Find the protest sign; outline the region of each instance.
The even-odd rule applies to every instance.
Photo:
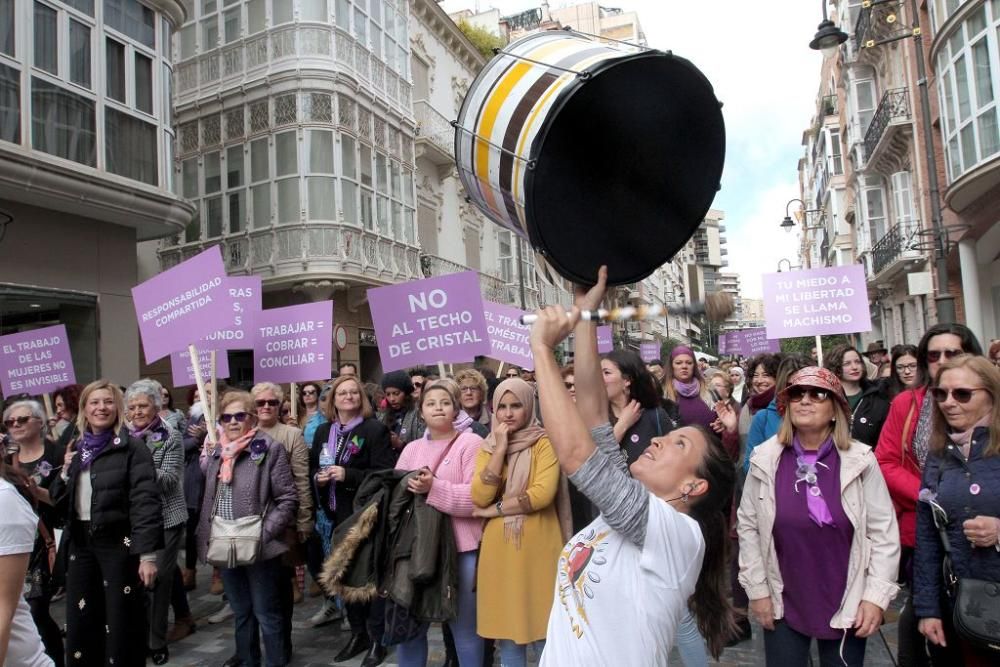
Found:
[[[767,337],[773,339],[804,336],[867,332],[871,330],[870,312],[863,266],[859,264],[843,266],[767,274],[763,275],[763,291]]]
[[[719,333],[717,341],[717,348],[720,355],[735,354],[729,350],[728,343],[728,333]]]
[[[205,336],[203,345],[217,350],[246,349],[252,348],[256,320],[262,308],[262,279],[258,276],[243,276],[239,277],[227,277],[224,282],[227,297],[230,307],[231,320],[226,326]]]
[[[254,345],[254,382],[267,381],[276,383],[324,380],[330,377],[333,327],[333,301],[327,301],[262,310],[259,314],[255,328]]]
[[[180,350],[210,334],[231,324],[231,308],[227,308],[226,275],[219,246],[213,246],[203,252],[133,288],[132,294],[146,361],[151,363],[175,351]]]
[[[6,397],[22,393],[35,395],[46,394],[76,382],[65,325],[58,325],[12,334],[0,337],[0,388]]]
[[[725,352],[720,341],[720,354],[736,354],[747,357],[763,353],[773,353],[780,352],[780,340],[768,339],[766,327],[753,328],[731,331],[726,334]]]
[[[517,308],[484,300],[484,313],[492,350],[489,357],[530,370],[533,369],[533,359],[529,345],[530,326],[520,324],[519,319],[526,312]]]
[[[645,342],[640,344],[640,356],[642,360],[647,363],[655,361],[660,361],[660,344],[656,342]]]
[[[492,351],[481,296],[478,275],[471,270],[427,279],[372,289],[368,290],[369,302],[383,368],[385,372],[423,364],[471,361],[478,355],[490,355]]]
[[[173,387],[196,385],[196,377],[193,364],[188,350],[183,350],[170,353],[172,380]],[[217,350],[216,355],[216,364],[215,375],[216,379],[225,379],[229,377],[228,355],[225,350]],[[198,347],[198,354],[199,367],[203,378],[211,378],[211,354],[213,350]]]
[[[613,350],[613,338],[611,325],[597,326],[597,337],[598,353],[602,354],[610,352]]]

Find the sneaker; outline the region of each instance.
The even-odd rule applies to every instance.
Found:
[[[331,599],[325,599],[320,610],[309,619],[309,623],[310,627],[319,627],[335,621],[343,619],[343,613]]]
[[[208,624],[219,624],[225,622],[234,616],[234,613],[228,601],[221,609],[207,617]]]

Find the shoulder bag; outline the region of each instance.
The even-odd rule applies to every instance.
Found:
[[[943,510],[939,512],[932,506],[932,516],[940,538],[944,552],[942,568],[945,591],[953,607],[952,621],[955,630],[960,637],[980,650],[1000,659],[1000,582],[965,577],[961,578],[956,577],[952,568],[951,547],[946,531],[947,519]],[[943,471],[943,460],[937,475],[937,488],[939,488]]]
[[[241,566],[254,564],[259,556],[261,547],[263,520],[267,510],[267,503],[260,515],[250,515],[234,519],[225,519],[217,515],[219,497],[218,490],[210,524],[210,533],[206,557],[207,563],[217,567],[230,569]]]

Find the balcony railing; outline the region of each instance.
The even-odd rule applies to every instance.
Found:
[[[910,29],[900,17],[900,11],[902,7],[902,0],[878,0],[869,3],[865,3],[858,16],[854,31],[854,46],[855,52],[860,54],[864,48],[872,48],[897,39],[907,34]]]
[[[370,284],[398,283],[422,278],[417,247],[344,223],[311,222],[305,225],[276,226],[221,238],[164,247],[158,252],[162,270],[166,270],[195,255],[211,245],[220,244],[228,273],[262,275],[265,279],[300,275],[307,272],[344,274]]]
[[[893,120],[910,119],[910,108],[908,92],[907,88],[898,88],[885,91],[866,133],[864,139],[866,155],[870,158],[874,153],[887,128]]]
[[[484,299],[497,303],[519,306],[519,285],[504,281],[501,277],[486,272],[478,271],[481,290]],[[472,270],[461,264],[436,255],[422,254],[420,260],[423,277],[431,277]],[[539,298],[538,290],[526,285],[525,290],[526,308],[535,309],[539,304]]]
[[[431,158],[433,162],[450,164],[454,158],[454,130],[446,117],[435,109],[425,100],[418,100],[413,103],[414,115],[417,123],[416,136],[418,146],[423,142],[429,144],[438,159]]]
[[[889,232],[875,243],[871,251],[873,275],[877,275],[898,259],[905,253],[913,250],[913,239],[920,225],[915,221],[909,221],[894,225]]]

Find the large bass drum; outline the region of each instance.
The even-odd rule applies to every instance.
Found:
[[[509,45],[488,63],[470,87],[455,125],[455,151],[458,173],[471,200],[488,218],[528,239],[538,254],[562,276],[578,283],[593,283],[599,264],[608,263],[610,284],[630,283],[645,278],[682,248],[703,220],[720,185],[725,149],[725,134],[721,107],[707,78],[690,62],[669,53],[591,37],[567,29],[533,33]]]

